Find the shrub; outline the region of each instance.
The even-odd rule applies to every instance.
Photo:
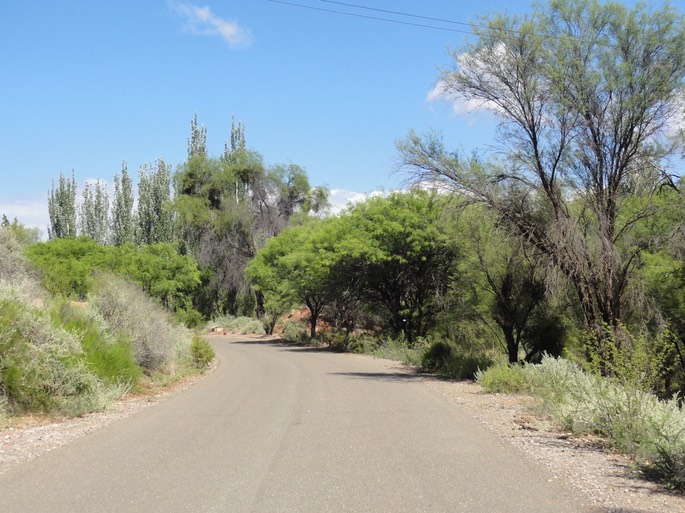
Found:
[[[380,358],[384,358],[401,362],[407,365],[419,367],[421,365],[422,357],[427,345],[427,341],[419,337],[410,348],[403,337],[398,338],[393,338],[381,339],[380,343],[372,352],[373,356]]]
[[[95,291],[90,297],[90,301],[95,309],[106,321],[111,334],[123,333],[131,341],[133,356],[137,364],[150,374],[163,370],[173,373],[173,368],[187,358],[190,364],[190,332],[182,326],[174,326],[168,313],[157,303],[135,286],[121,278],[111,275],[100,275]]]
[[[189,307],[185,309],[179,309],[174,312],[176,319],[187,327],[191,329],[198,328],[202,326],[206,322],[204,318],[201,313],[194,309]]]
[[[208,341],[197,334],[194,334],[192,340],[190,349],[194,366],[198,369],[204,369],[208,367],[215,358],[215,354],[214,350]]]
[[[309,332],[306,325],[302,322],[298,321],[289,320],[284,323],[282,330],[283,330],[283,338],[287,341],[297,343],[301,343],[305,342],[309,340]]]
[[[475,374],[475,379],[483,388],[486,392],[493,393],[521,393],[529,390],[529,385],[523,367],[517,365],[513,365],[501,363],[490,368],[484,371],[479,370]]]
[[[639,466],[646,476],[657,479],[669,487],[685,491],[685,414],[677,398],[666,401],[659,400],[656,396],[640,389],[639,384],[629,384],[583,372],[578,366],[566,360],[545,356],[539,365],[529,365],[511,367],[497,366],[479,374],[478,381],[486,391],[502,391],[507,392],[530,391],[538,398],[540,410],[550,416],[563,428],[574,433],[593,433],[603,436],[616,448],[637,458]]]
[[[57,319],[60,326],[79,337],[83,351],[83,359],[91,370],[108,385],[119,384],[134,387],[142,376],[141,368],[137,365],[132,352],[132,343],[129,337],[123,333],[110,333],[104,319],[91,308],[86,305],[77,307],[67,301],[63,301],[57,308]]]
[[[83,353],[78,339],[75,335],[53,325],[51,320],[46,314],[11,296],[5,290],[0,295],[0,352],[2,359],[0,370],[0,390],[6,404],[11,411],[53,412],[72,415],[103,409],[111,400],[126,392],[122,387],[107,387],[88,367],[82,357]]]
[[[11,230],[7,229],[0,229],[0,286],[4,286],[7,290],[12,289],[12,294],[20,296],[24,301],[29,302],[34,300],[42,295],[39,284],[34,272],[32,271],[24,254],[24,247]]]
[[[213,326],[216,325],[230,332],[236,332],[242,334],[251,334],[264,335],[265,333],[264,327],[259,320],[249,317],[236,317],[228,315],[224,315],[213,319],[209,324]]]
[[[432,344],[422,356],[421,367],[423,371],[430,372],[437,372],[443,370],[448,366],[448,362],[452,357],[452,346],[446,342],[442,341],[439,341]]]

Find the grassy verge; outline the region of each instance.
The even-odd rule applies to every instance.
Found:
[[[685,414],[678,398],[667,401],[660,400],[655,396],[629,384],[586,373],[570,361],[546,357],[541,364],[518,366],[499,365],[478,373],[477,380],[487,392],[531,393],[536,399],[540,412],[553,419],[562,429],[577,434],[592,433],[602,436],[616,449],[635,458],[637,467],[645,477],[659,481],[668,488],[685,492]]]

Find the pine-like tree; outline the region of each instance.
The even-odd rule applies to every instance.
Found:
[[[70,180],[61,174],[56,188],[53,180],[51,191],[49,191],[48,202],[48,207],[50,222],[48,229],[48,236],[50,239],[59,238],[75,238],[77,233],[76,184],[74,171],[72,171],[72,176]]]
[[[170,194],[171,182],[170,167],[161,157],[152,165],[145,165],[140,169],[139,180],[138,221],[136,239],[139,244],[154,244],[160,242],[171,242],[173,234],[172,226],[173,218],[170,209],[171,192]]]
[[[206,148],[206,127],[202,126],[198,126],[197,115],[196,113],[191,123],[191,136],[188,140],[188,158],[189,160],[197,156],[206,156],[207,153]]]
[[[98,179],[92,187],[90,183],[86,183],[83,193],[80,209],[80,223],[81,233],[91,238],[100,244],[104,245],[108,243],[109,237],[109,196],[105,185]]]
[[[121,178],[118,174],[115,174],[114,181],[114,195],[112,207],[112,244],[119,246],[128,243],[134,242],[134,214],[133,210],[134,202],[132,183],[125,160],[122,164]]]

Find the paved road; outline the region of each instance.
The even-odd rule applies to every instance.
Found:
[[[411,375],[397,372],[374,360],[265,343],[214,340],[220,367],[192,388],[156,405],[0,475],[0,511],[4,513],[209,512],[365,512],[564,513],[595,512],[557,481],[551,482],[544,469],[529,461]]]

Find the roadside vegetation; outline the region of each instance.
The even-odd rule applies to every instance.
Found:
[[[206,129],[192,119],[186,160],[173,170],[162,158],[139,167],[136,202],[126,162],[114,177],[113,198],[102,181],[85,185],[79,196],[75,175],[59,177],[49,192],[49,241],[38,243],[36,234],[4,219],[0,244],[0,411],[89,411],[149,379],[167,380],[211,362],[211,347],[188,328],[281,336],[293,342],[401,360],[429,372],[456,379],[477,379],[486,390],[535,394],[542,410],[569,431],[605,436],[615,448],[633,455],[647,476],[658,476],[668,487],[685,490],[685,425],[681,399],[685,391],[685,182],[675,164],[683,154],[682,99],[685,89],[685,19],[671,7],[627,6],[614,2],[556,0],[538,6],[533,17],[489,16],[474,26],[474,40],[452,52],[453,66],[438,77],[437,90],[449,101],[459,98],[487,110],[500,121],[490,150],[468,155],[448,149],[438,133],[410,134],[396,144],[408,189],[368,198],[335,216],[327,215],[327,189],[310,185],[305,170],[294,164],[267,165],[259,153],[247,148],[244,125],[234,121],[223,151],[217,158],[208,154]]]
[[[608,441],[614,449],[635,457],[635,467],[646,477],[660,481],[669,488],[685,491],[685,416],[679,396],[664,401],[657,398],[646,383],[618,378],[604,378],[595,373],[585,372],[576,364],[568,360],[545,357],[540,364],[509,365],[502,364],[477,373],[477,381],[487,392],[529,394],[535,396],[538,412],[553,419],[560,428],[575,435],[591,434],[600,436]]]
[[[214,356],[210,346],[203,347],[197,342],[192,343],[192,332],[173,319],[160,303],[151,298],[142,290],[122,277],[111,274],[93,275],[89,292],[84,296],[51,295],[40,283],[40,273],[25,256],[27,238],[35,242],[20,225],[0,227],[0,422],[16,415],[31,413],[72,416],[105,409],[113,401],[150,384],[168,383],[208,366]]]

